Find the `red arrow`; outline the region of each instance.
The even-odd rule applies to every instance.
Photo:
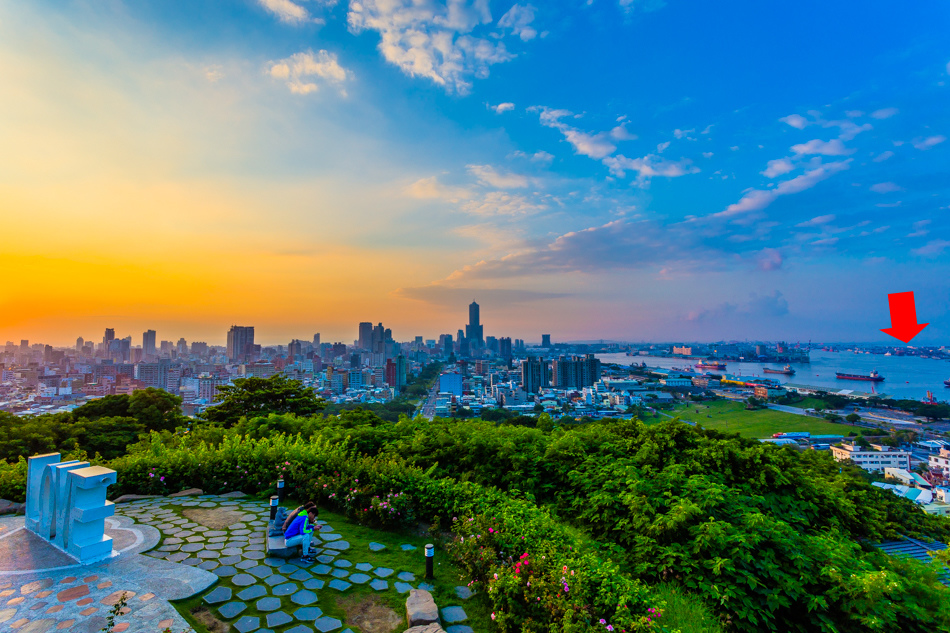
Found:
[[[917,322],[914,292],[888,293],[892,327],[880,330],[902,341],[908,343],[928,325],[928,323],[921,324]]]

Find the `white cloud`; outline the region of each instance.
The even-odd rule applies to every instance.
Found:
[[[529,180],[525,176],[511,173],[500,174],[492,165],[468,165],[468,171],[474,176],[483,184],[500,189],[523,188],[529,186]]]
[[[816,154],[830,156],[841,156],[853,153],[855,150],[847,148],[839,139],[833,139],[829,141],[823,141],[819,139],[814,139],[806,143],[794,145],[791,149],[797,154],[802,154],[807,155]]]
[[[814,217],[810,220],[797,224],[796,227],[808,227],[819,226],[830,223],[836,219],[836,216],[832,214]]]
[[[554,161],[554,156],[548,152],[540,151],[530,155],[521,151],[514,151],[508,158],[514,157],[527,159],[532,162],[542,164],[548,164]]]
[[[712,152],[703,152],[703,157],[708,159],[714,156],[714,153]]]
[[[913,254],[928,257],[936,257],[942,255],[945,250],[950,246],[950,241],[937,239],[928,242],[925,246],[911,250]]]
[[[871,113],[870,117],[877,119],[886,119],[896,115],[900,111],[894,107],[890,107],[877,110]]]
[[[877,193],[889,193],[893,192],[902,191],[903,188],[892,182],[882,182],[870,186],[870,191]]]
[[[524,6],[515,3],[511,9],[500,18],[498,22],[498,26],[505,29],[509,29],[523,41],[528,41],[537,37],[537,32],[534,28],[530,26],[535,16],[536,8],[529,4]]]
[[[667,141],[657,145],[657,153],[661,153],[667,149],[670,145],[672,141]]]
[[[609,135],[612,140],[619,141],[634,140],[638,138],[637,136],[626,129],[626,124],[623,123],[610,130]]]
[[[291,24],[299,24],[307,21],[311,18],[309,12],[303,7],[289,0],[257,0],[260,5],[276,16],[282,21]]]
[[[913,225],[914,231],[906,237],[921,237],[925,236],[930,232],[925,228],[931,224],[931,220],[926,220],[917,221]]]
[[[556,110],[542,107],[540,108],[532,108],[540,111],[539,117],[542,125],[559,130],[574,148],[576,154],[587,156],[594,159],[601,159],[611,154],[617,149],[615,144],[611,141],[611,134],[603,132],[590,134],[566,124],[560,119],[574,115],[568,110]]]
[[[800,115],[796,114],[792,114],[785,117],[780,118],[779,120],[795,128],[799,129],[803,129],[809,124],[808,120]]]
[[[830,163],[820,166],[792,179],[781,183],[773,189],[765,190],[754,189],[749,191],[737,202],[727,207],[724,211],[716,213],[711,217],[732,217],[764,209],[781,196],[797,193],[809,189],[838,172],[849,168],[850,159],[843,161]]]
[[[695,132],[695,129],[684,130],[678,129],[673,130],[674,138],[679,139],[687,138],[689,140],[694,140],[696,139],[691,139],[688,135]]]
[[[515,109],[515,103],[505,102],[494,106],[488,104],[488,108],[492,110],[497,114],[501,114],[507,111],[511,111]]]
[[[873,158],[873,162],[881,162],[885,161],[894,156],[894,152],[889,150],[881,153]]]
[[[490,24],[492,20],[488,0],[450,0],[445,4],[429,0],[351,0],[348,16],[349,29],[356,34],[372,29],[380,34],[379,49],[384,58],[410,76],[426,77],[450,92],[465,94],[471,89],[471,79],[488,77],[490,65],[510,61],[515,56],[508,52],[501,41],[469,35],[478,26]]]
[[[300,52],[277,62],[271,62],[267,72],[274,78],[285,81],[291,91],[297,94],[307,94],[319,90],[318,80],[323,83],[338,86],[342,95],[346,94],[342,86],[344,82],[352,77],[352,73],[341,66],[338,62],[336,54],[320,49],[316,54],[312,51]]]
[[[445,186],[438,182],[437,177],[432,177],[424,178],[416,181],[405,188],[404,192],[407,196],[418,199],[439,199],[456,203],[471,198],[471,192],[465,188]]]
[[[936,136],[931,136],[924,139],[916,139],[912,142],[914,147],[919,150],[927,150],[945,141],[946,137],[942,135],[934,135]]]
[[[850,110],[845,112],[845,115],[850,118],[857,118],[863,116],[864,116],[864,112],[860,110]]]
[[[525,196],[517,194],[511,194],[501,191],[487,192],[483,197],[462,204],[461,209],[468,213],[481,216],[520,216],[533,214],[546,209],[548,205],[531,200]]]
[[[792,162],[787,158],[769,160],[766,170],[762,171],[761,174],[769,178],[774,178],[789,172],[794,169]]]
[[[609,168],[611,173],[619,177],[624,177],[627,171],[635,171],[638,175],[638,180],[646,180],[655,176],[672,177],[677,177],[700,172],[698,168],[692,165],[688,159],[682,159],[678,161],[670,161],[651,154],[641,158],[630,158],[620,155],[604,158],[603,163]]]

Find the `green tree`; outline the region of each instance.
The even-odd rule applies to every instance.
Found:
[[[145,427],[146,431],[174,431],[177,427],[186,423],[187,419],[181,412],[182,398],[164,390],[151,387],[143,390],[136,390],[129,398],[128,415],[134,418]]]
[[[215,398],[216,404],[202,412],[202,418],[206,421],[229,428],[243,418],[266,416],[273,413],[281,414],[290,413],[300,416],[308,416],[319,412],[325,408],[326,402],[310,388],[303,385],[301,381],[289,379],[284,374],[277,374],[268,379],[255,377],[235,380],[233,385],[218,386],[219,393]]]
[[[853,424],[861,420],[861,416],[856,413],[849,413],[845,418],[846,421],[852,424]]]

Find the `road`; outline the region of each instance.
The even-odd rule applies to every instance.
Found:
[[[437,378],[424,401],[423,401],[419,415],[430,420],[434,417],[435,413],[436,399],[438,392],[439,381]]]

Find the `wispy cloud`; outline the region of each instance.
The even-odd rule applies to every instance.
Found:
[[[527,216],[543,211],[548,208],[547,204],[524,195],[512,194],[502,191],[492,191],[486,193],[482,196],[464,203],[460,207],[463,212],[479,216]]]
[[[892,182],[882,182],[870,186],[870,190],[876,193],[888,193],[895,192],[903,190],[903,188],[896,184]]]
[[[913,140],[913,147],[919,150],[928,150],[933,147],[944,142],[947,138],[942,135],[936,135],[925,138]]]
[[[839,139],[833,139],[829,141],[823,141],[819,139],[814,139],[805,143],[793,145],[791,148],[796,154],[809,155],[844,156],[853,153],[855,150],[847,148]]]
[[[894,156],[894,151],[887,150],[879,154],[873,158],[873,162],[881,162],[885,161]]]
[[[728,206],[724,211],[715,214],[711,217],[732,217],[764,209],[781,196],[797,193],[812,188],[820,182],[843,170],[849,169],[850,159],[844,161],[829,163],[813,169],[795,178],[782,182],[773,189],[764,190],[754,189],[748,192],[737,202]]]
[[[871,113],[870,117],[877,119],[886,119],[895,116],[900,111],[894,107],[889,107],[887,108],[879,109]]]
[[[700,172],[699,168],[693,165],[689,159],[681,159],[677,161],[667,160],[651,154],[638,158],[629,158],[621,154],[616,156],[607,157],[603,161],[613,175],[624,177],[627,171],[636,172],[639,180],[646,180],[656,176],[669,177],[677,177]]]
[[[601,159],[613,153],[617,148],[609,132],[587,133],[562,121],[562,119],[575,116],[571,111],[560,109],[552,109],[544,107],[532,107],[531,110],[538,111],[541,124],[547,127],[557,129],[572,146],[577,154],[587,156],[594,159]]]
[[[503,173],[500,172],[490,165],[468,165],[467,170],[473,175],[482,183],[500,189],[524,188],[528,186],[529,182],[528,178],[522,175],[509,172]]]
[[[487,104],[487,107],[492,110],[497,114],[501,114],[505,112],[515,110],[515,104],[510,102],[504,102],[496,105]]]
[[[528,41],[533,39],[537,36],[537,32],[531,25],[535,16],[535,7],[529,4],[525,5],[515,4],[498,20],[498,26],[503,29],[509,29],[523,41]]]
[[[277,17],[283,22],[291,24],[299,24],[310,20],[310,14],[304,7],[289,0],[257,0],[258,4]]]
[[[322,83],[333,85],[345,96],[346,92],[343,86],[344,82],[352,78],[352,73],[341,66],[338,61],[336,54],[324,50],[320,50],[315,53],[311,51],[297,53],[285,59],[269,63],[268,73],[271,77],[284,81],[292,93],[305,95],[317,91]]]
[[[937,257],[943,254],[950,246],[950,241],[938,239],[928,242],[925,246],[912,250],[913,254],[926,257]]]
[[[439,199],[455,203],[470,199],[473,195],[471,191],[463,187],[459,187],[447,186],[439,183],[437,178],[434,176],[417,180],[404,188],[404,192],[407,196],[418,199]]]
[[[835,220],[836,216],[832,214],[827,214],[829,215],[824,215],[815,217],[808,221],[797,224],[796,227],[811,227],[824,225],[829,223]]]
[[[773,178],[787,173],[793,170],[794,166],[788,158],[783,158],[769,161],[765,170],[759,173],[769,178]]]

